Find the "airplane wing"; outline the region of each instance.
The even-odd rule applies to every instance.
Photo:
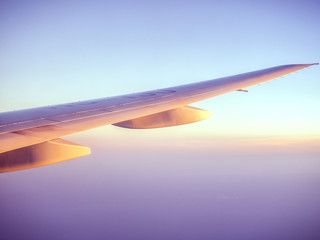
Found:
[[[188,106],[189,104],[230,92],[243,89],[257,84],[262,83],[317,64],[295,64],[279,66],[242,74],[189,84],[161,89],[119,96],[50,106],[0,113],[0,172],[8,172],[42,166],[79,157],[90,153],[90,148],[61,139],[61,137],[74,133],[109,124],[120,127],[141,129],[173,126],[190,123],[202,120],[211,116],[211,112]]]

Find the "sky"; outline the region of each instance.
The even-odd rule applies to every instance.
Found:
[[[249,93],[235,92],[194,104],[213,113],[212,117],[202,122],[171,128],[147,130],[131,130],[107,126],[68,136],[68,140],[88,146],[92,149],[92,155],[45,167],[0,175],[1,206],[0,227],[0,239],[198,239],[320,239],[320,196],[318,189],[320,181],[320,95],[319,66],[313,66],[298,72],[248,89]],[[189,0],[155,1],[11,1],[1,0],[0,5],[0,112],[118,95],[201,81],[286,64],[319,62],[320,43],[319,19],[320,4],[317,0],[265,1],[193,1]]]

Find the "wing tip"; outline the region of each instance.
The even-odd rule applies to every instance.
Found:
[[[308,64],[296,64],[304,67],[309,67],[315,65],[319,65],[319,63],[312,63]]]
[[[319,63],[310,63],[308,64],[302,64],[300,65],[310,66],[315,65],[319,65]]]
[[[308,66],[319,65],[319,63],[312,63],[308,64],[302,64]]]

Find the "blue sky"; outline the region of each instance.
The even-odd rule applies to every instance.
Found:
[[[141,131],[124,129],[108,126],[68,136],[67,139],[91,147],[92,154],[78,159],[41,168],[9,173],[0,175],[1,206],[0,227],[0,239],[205,239],[319,239],[320,165],[319,158],[320,106],[320,66],[314,66],[283,78],[250,88],[248,93],[234,92],[193,105],[214,112],[209,120],[179,127]],[[226,76],[284,64],[319,62],[320,43],[320,5],[318,1],[201,1],[18,1],[1,0],[0,5],[0,112],[98,98],[166,87]]]

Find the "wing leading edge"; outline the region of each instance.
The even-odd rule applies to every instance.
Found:
[[[40,144],[74,133],[109,124],[113,124],[121,127],[140,128],[161,127],[179,125],[201,120],[210,116],[207,111],[199,109],[192,109],[186,105],[230,92],[245,88],[277,78],[308,67],[316,64],[294,64],[280,66],[242,74],[184,85],[162,89],[107,98],[36,108],[17,111],[0,113],[0,171],[9,171],[29,168],[35,166],[18,161],[20,165],[10,169],[10,164],[14,162],[14,150],[23,148],[26,152],[37,147],[27,147]],[[38,164],[37,166],[47,165],[53,163],[52,159],[46,164]],[[1,168],[5,162],[5,169]],[[38,146],[37,151],[41,153]],[[68,155],[68,159],[73,158]]]

